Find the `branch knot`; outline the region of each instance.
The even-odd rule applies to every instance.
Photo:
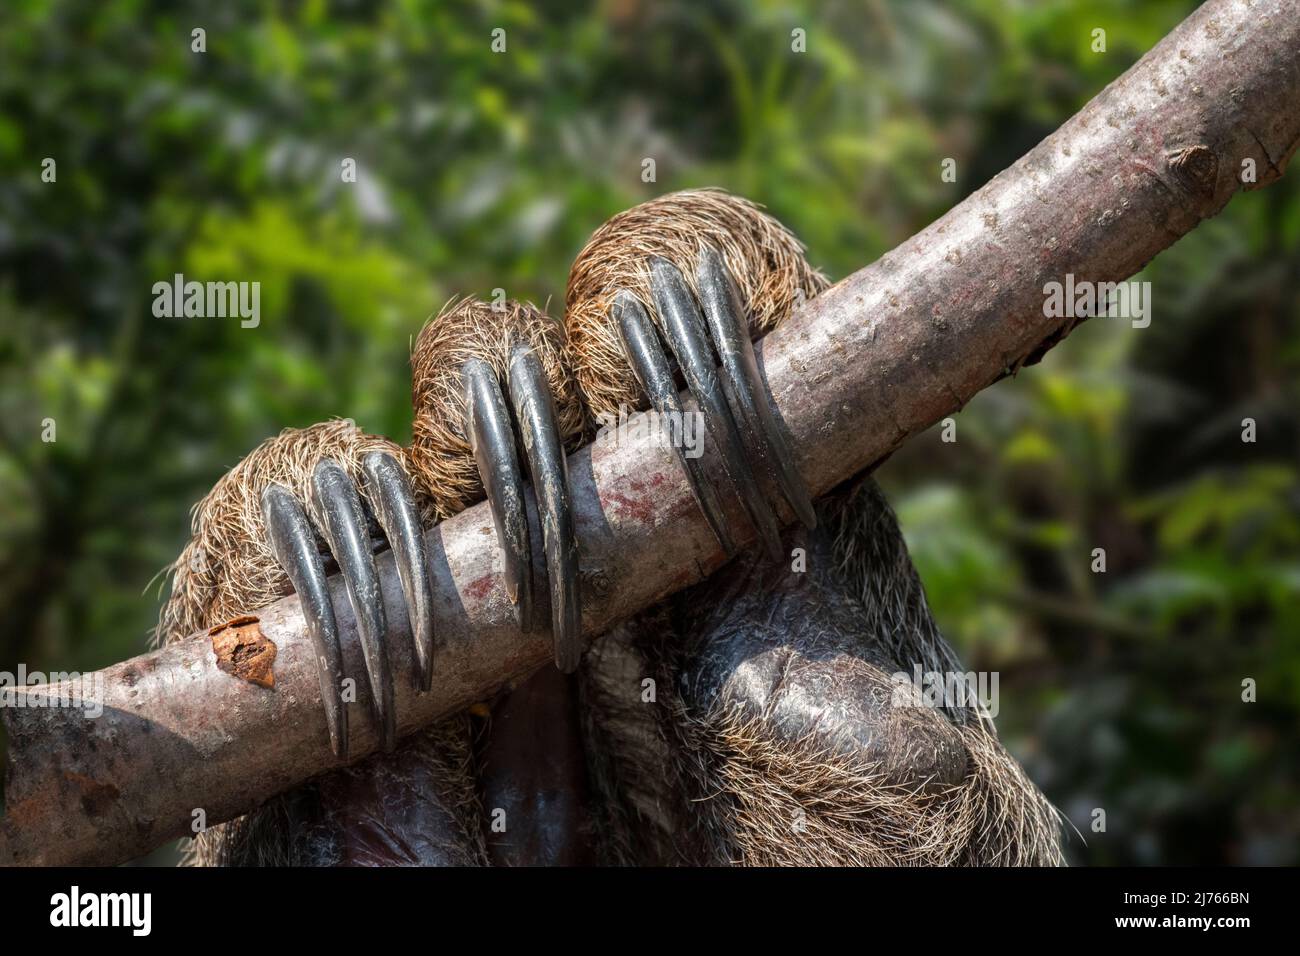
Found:
[[[1189,193],[1195,196],[1208,199],[1214,195],[1217,181],[1218,161],[1216,154],[1206,146],[1199,144],[1178,149],[1166,155],[1168,166],[1181,186]]]

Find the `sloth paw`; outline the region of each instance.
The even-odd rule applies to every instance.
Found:
[[[418,506],[402,466],[387,452],[373,451],[363,458],[364,498],[342,466],[333,459],[320,460],[312,472],[310,486],[312,511],[319,516],[319,529],[343,577],[357,625],[365,663],[371,709],[385,752],[393,750],[397,738],[393,677],[386,644],[388,626],[373,557],[374,549],[368,514],[373,516],[393,552],[409,615],[417,665],[415,678],[417,690],[431,687],[434,631],[432,590]],[[261,507],[271,549],[299,596],[318,662],[321,689],[333,752],[342,760],[348,756],[348,718],[343,696],[344,670],[338,627],[326,582],[326,571],[313,527],[302,504],[283,484],[271,482],[261,494]]]
[[[688,456],[679,435],[673,442],[696,500],[723,548],[733,555],[738,535],[726,522],[719,496],[725,489],[737,494],[770,554],[779,559],[782,549],[776,506],[762,491],[756,469],[769,487],[778,488],[802,523],[811,528],[817,523],[811,500],[766,400],[735,283],[718,253],[706,246],[697,259],[698,302],[675,265],[657,256],[649,261],[651,295],[660,328],[689,391],[703,412],[706,431],[720,451],[728,490],[710,483],[698,459]],[[519,339],[511,347],[505,376],[536,496],[550,588],[555,663],[566,674],[577,668],[582,652],[578,560],[565,455],[547,377],[531,345]],[[503,558],[505,587],[523,630],[530,629],[533,603],[530,534],[525,508],[524,477],[516,451],[514,427],[496,371],[490,363],[475,356],[462,365],[466,413],[465,429],[490,506]],[[673,371],[643,304],[625,291],[616,297],[613,309],[627,360],[650,406],[670,422],[682,422],[682,408]]]
[[[565,452],[558,430],[555,409],[543,369],[531,345],[518,340],[510,348],[507,376],[508,387],[528,466],[533,481],[549,579],[555,666],[567,674],[577,668],[582,652],[578,557]],[[484,360],[472,357],[463,367],[467,430],[479,473],[489,501],[503,557],[505,587],[522,631],[530,630],[532,614],[532,577],[530,532],[526,514],[523,476],[518,459],[512,423],[495,370]]]
[[[705,246],[698,258],[695,286],[699,291],[698,303],[678,270],[665,259],[650,259],[650,290],[660,327],[688,389],[702,411],[707,434],[718,446],[729,488],[739,496],[770,554],[781,555],[780,524],[774,504],[764,494],[755,470],[788,500],[791,510],[810,528],[817,524],[812,502],[768,405],[734,281],[719,253]],[[582,653],[577,551],[563,443],[545,373],[529,342],[519,340],[512,344],[505,376],[536,496],[549,579],[556,666],[565,673],[576,669]],[[532,552],[525,509],[524,482],[510,415],[494,365],[472,357],[461,368],[465,393],[465,426],[497,530],[507,593],[514,605],[521,630],[528,630],[532,621]],[[625,291],[615,297],[613,318],[619,327],[624,354],[651,407],[670,421],[681,421],[681,403],[669,361],[640,300]],[[696,500],[722,547],[733,555],[737,536],[719,504],[721,490],[710,483],[698,459],[685,454],[684,442],[672,441]]]
[[[650,288],[659,327],[704,418],[706,432],[718,449],[730,489],[738,496],[773,561],[782,555],[780,528],[775,505],[764,493],[755,474],[755,465],[769,487],[778,488],[799,520],[811,530],[817,522],[809,491],[794,466],[792,456],[766,399],[736,284],[719,253],[706,245],[699,253],[696,266],[698,302],[675,265],[657,256],[649,262]],[[640,387],[655,411],[670,421],[680,421],[682,411],[673,374],[641,302],[627,291],[617,295],[613,309],[625,353]],[[736,552],[734,529],[729,528],[719,505],[719,489],[709,484],[699,459],[687,456],[683,441],[672,441],[686,473],[695,498],[720,544],[729,555]]]
[[[555,663],[565,673],[576,669],[581,655],[581,623],[578,587],[578,558],[565,454],[582,443],[583,402],[574,384],[559,323],[531,304],[511,300],[491,304],[468,298],[451,304],[427,322],[418,335],[412,355],[414,420],[411,453],[413,476],[444,517],[455,514],[487,493],[502,555],[504,589],[514,608],[520,630],[532,630],[536,606],[531,541],[539,528],[548,578]],[[537,525],[528,524],[524,475],[530,476],[536,493]]]

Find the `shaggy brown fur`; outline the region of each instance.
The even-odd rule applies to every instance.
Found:
[[[619,331],[610,313],[616,295],[625,290],[637,296],[652,317],[656,315],[649,290],[648,258],[659,255],[675,265],[694,292],[696,259],[701,246],[708,245],[720,251],[739,288],[755,339],[784,321],[800,298],[811,299],[829,285],[826,277],[805,262],[802,246],[785,227],[747,200],[712,188],[672,193],[641,204],[611,218],[596,231],[572,264],[566,291],[565,322],[576,381],[592,415],[618,412],[620,406],[645,407],[638,386],[623,355]]]
[[[582,444],[583,404],[575,387],[559,323],[531,304],[508,300],[499,309],[472,298],[451,302],[421,328],[412,355],[414,423],[410,457],[415,479],[433,500],[439,520],[450,516],[483,498],[482,486],[466,433],[461,368],[470,357],[488,362],[496,372],[509,406],[507,368],[512,344],[521,340],[531,344],[544,370],[553,397],[561,439],[570,449]]]
[[[361,461],[369,451],[388,451],[404,462],[407,456],[405,449],[383,437],[365,434],[351,420],[333,420],[301,429],[287,429],[257,447],[219,480],[192,511],[192,537],[172,566],[173,579],[171,596],[163,609],[157,631],[163,643],[263,607],[292,592],[292,586],[267,545],[259,495],[273,481],[301,493],[300,497],[310,508],[310,476],[315,465],[324,458],[335,458],[355,480],[361,475]],[[432,520],[435,512],[426,496],[419,494],[418,503],[426,520]]]
[[[717,797],[699,802],[706,820],[701,827],[716,836],[719,850],[731,854],[731,863],[762,866],[846,866],[1059,865],[1058,828],[1042,799],[996,740],[979,729],[965,728],[960,734],[971,764],[964,781],[935,790],[916,784],[895,784],[872,762],[856,760],[809,740],[795,743],[772,739],[761,719],[742,720],[725,711],[682,725],[698,750],[723,756],[716,773]]]

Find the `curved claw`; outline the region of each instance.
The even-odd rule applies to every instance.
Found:
[[[703,319],[691,293],[677,269],[665,259],[656,256],[650,261],[651,282],[657,311],[663,324],[667,338],[692,394],[705,414],[706,429],[718,444],[724,467],[773,560],[779,560],[782,553],[780,530],[775,514],[762,493],[745,457],[743,443],[723,392],[705,332]]]
[[[619,327],[625,352],[637,380],[656,412],[670,421],[681,422],[684,414],[672,373],[649,319],[639,301],[628,293],[622,293],[614,300],[614,317]],[[685,468],[690,489],[715,536],[728,556],[735,554],[736,548],[728,528],[713,485],[706,478],[699,458],[688,456],[680,435],[675,435],[672,444],[679,460]]]
[[[404,470],[390,453],[376,451],[367,455],[363,462],[368,497],[391,548],[407,605],[417,666],[415,687],[426,692],[431,688],[434,638],[433,593],[422,527],[411,489]]]
[[[504,583],[508,597],[514,605],[520,630],[526,632],[531,628],[532,610],[531,544],[525,508],[524,482],[517,456],[510,417],[495,373],[487,363],[478,359],[469,359],[463,367],[462,373],[466,395],[467,430],[481,480],[489,500],[503,561]]]
[[[312,485],[316,506],[324,525],[322,529],[343,575],[356,621],[366,667],[372,713],[380,729],[381,745],[386,752],[393,749],[397,739],[394,688],[386,647],[387,625],[378,578],[374,567],[364,513],[352,480],[337,462],[323,459],[313,471]]]
[[[341,695],[344,672],[338,632],[321,559],[316,547],[314,533],[299,503],[282,485],[270,484],[261,495],[261,505],[271,549],[276,559],[286,572],[300,600],[309,635],[313,643],[317,658],[322,699],[325,709],[332,751],[341,761],[348,758],[348,728],[347,711]]]
[[[577,669],[581,656],[581,613],[578,590],[578,553],[570,500],[566,457],[559,437],[551,395],[543,370],[532,348],[523,342],[512,347],[509,368],[509,388],[533,481],[547,562],[550,588],[555,663],[562,672],[569,673]]]
[[[764,397],[753,346],[742,318],[743,310],[735,284],[720,254],[709,246],[700,252],[697,263],[697,287],[701,304],[726,377],[726,393],[747,446],[754,450],[769,479],[779,487],[801,523],[811,530],[816,526],[816,517],[809,491],[794,466],[792,454]]]

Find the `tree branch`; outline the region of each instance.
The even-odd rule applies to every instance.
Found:
[[[1294,0],[1210,0],[1138,63],[1035,149],[916,237],[818,297],[760,344],[761,363],[804,476],[816,494],[880,462],[908,438],[957,410],[981,389],[1039,357],[1070,331],[1072,320],[1044,316],[1044,284],[1073,273],[1077,280],[1122,281],[1206,217],[1217,213],[1238,190],[1243,159],[1254,160],[1260,186],[1278,178],[1300,140],[1300,5]],[[333,766],[311,647],[297,601],[291,597],[257,613],[257,628],[276,648],[273,689],[220,667],[211,637],[201,634],[102,671],[104,715],[95,720],[69,708],[3,707],[10,743],[6,817],[0,823],[0,863],[118,863],[189,832],[193,810],[203,808],[208,825],[231,818]],[[711,572],[723,559],[670,452],[647,441],[585,448],[569,459],[583,568],[585,630],[588,639]],[[519,634],[501,582],[489,511],[479,504],[428,532],[436,592],[438,639],[433,692],[420,697],[401,679],[396,700],[402,733],[409,733],[545,666],[550,655],[548,634]],[[410,674],[412,665],[405,611],[391,559],[381,566],[395,674]],[[364,672],[348,601],[333,580],[348,673]],[[353,753],[360,758],[377,745],[362,699],[355,710]],[[35,688],[18,695],[29,705],[59,694],[59,688]]]

